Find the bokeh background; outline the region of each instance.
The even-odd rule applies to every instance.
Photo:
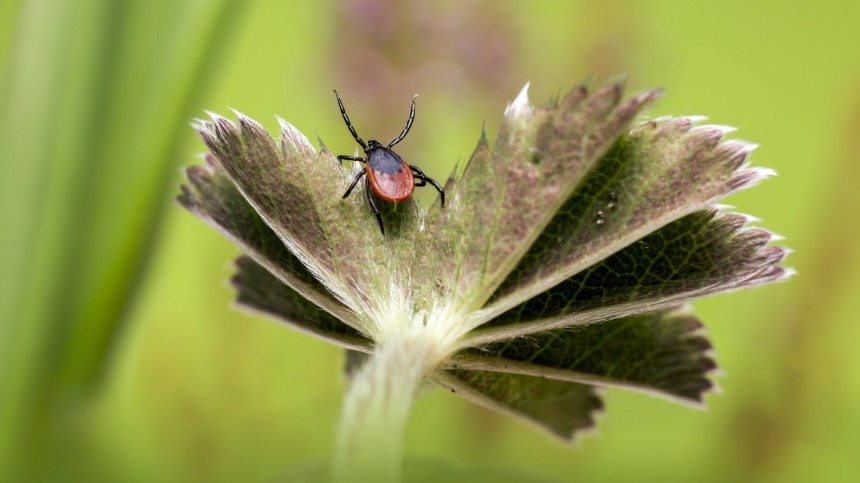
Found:
[[[589,78],[595,83],[626,73],[630,92],[661,85],[667,91],[649,115],[706,114],[713,122],[742,128],[731,136],[760,143],[752,164],[775,168],[781,175],[726,201],[760,218],[797,251],[787,262],[800,273],[790,282],[696,302],[695,309],[708,326],[724,375],[705,412],[636,394],[609,390],[597,433],[567,447],[528,427],[438,390],[418,401],[407,432],[407,455],[481,473],[483,468],[552,481],[860,481],[860,242],[860,2],[796,2],[729,0],[718,2],[658,1],[408,1],[380,0],[231,2],[226,0],[3,0],[0,4],[0,420],[0,480],[13,481],[280,481],[323,462],[331,453],[344,383],[341,351],[263,319],[232,310],[228,279],[237,249],[174,203],[183,165],[198,163],[202,146],[187,122],[193,117],[234,107],[274,129],[276,113],[338,153],[351,153],[355,146],[340,118],[331,89],[337,87],[363,137],[392,137],[403,126],[412,94],[419,93],[416,125],[398,152],[439,180],[472,152],[484,121],[494,134],[506,104],[530,80],[532,101],[541,102]]]

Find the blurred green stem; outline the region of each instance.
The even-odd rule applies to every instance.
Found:
[[[417,336],[409,336],[387,341],[378,347],[367,362],[355,373],[345,397],[334,462],[333,474],[335,482],[356,481],[396,482],[400,480],[404,431],[412,403],[426,372],[432,364],[433,345],[429,338]]]

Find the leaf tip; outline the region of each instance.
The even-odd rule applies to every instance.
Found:
[[[758,167],[747,168],[737,172],[735,177],[731,180],[730,187],[730,191],[734,191],[747,188],[754,186],[771,177],[776,175],[776,171],[770,168]]]
[[[725,204],[721,203],[715,203],[710,206],[714,209],[719,212],[725,212],[730,211],[736,208],[734,205]]]
[[[724,145],[728,147],[732,147],[737,149],[745,155],[747,156],[754,151],[760,147],[760,145],[756,143],[749,142],[744,140],[736,139],[725,141]]]
[[[458,177],[462,174],[461,167],[462,163],[458,160],[455,164],[448,177],[445,184],[445,190],[451,190]]]
[[[625,86],[626,80],[612,80],[601,88],[595,93],[595,97],[600,97],[606,94],[610,95],[611,97],[620,98],[623,93]]]
[[[714,131],[720,138],[728,134],[737,130],[737,128],[730,126],[715,124],[709,124],[705,125],[698,125],[691,128],[690,131]]]
[[[486,121],[483,121],[480,137],[476,149],[489,148],[489,139]]]
[[[235,123],[222,115],[209,111],[205,111],[211,120],[206,123],[210,131],[214,131],[215,135],[221,136],[228,133],[233,133],[236,129]]]
[[[211,129],[211,124],[207,120],[200,118],[194,118],[188,123],[194,130],[199,132],[202,131]]]
[[[784,281],[797,275],[796,269],[790,267],[782,268],[782,274],[775,281]],[[786,249],[786,252],[790,252],[792,250]]]
[[[508,105],[504,113],[505,117],[511,116],[512,117],[523,117],[531,114],[532,108],[530,104],[529,105],[528,90],[531,82],[527,82],[521,90],[513,102]]]
[[[227,140],[233,140],[238,136],[236,124],[228,118],[211,112],[207,112],[212,119],[211,123],[214,128],[214,132],[219,139],[223,142]]]
[[[779,234],[772,232],[770,232],[770,237],[769,242],[774,242],[785,241],[786,239],[787,238]],[[786,248],[785,251],[790,251],[790,250]]]
[[[241,112],[233,108],[229,108],[236,116],[239,122],[240,129],[245,136],[249,135],[259,139],[271,139],[271,136],[265,128],[260,123]]]
[[[739,215],[742,216],[744,225],[753,224],[762,222],[762,219],[753,215],[748,214],[744,213]]]
[[[770,168],[762,167],[754,167],[752,168],[748,168],[754,175],[756,182],[764,180],[777,175],[776,170]]]
[[[661,98],[665,92],[665,88],[655,88],[643,92],[633,97],[631,100],[635,105],[642,106],[649,104],[657,99]]]
[[[280,116],[275,116],[281,132],[281,140],[282,148],[288,148],[302,153],[308,155],[317,153],[313,146],[304,134],[300,132],[297,128]],[[328,150],[317,132],[315,130],[321,151],[326,151]]]
[[[241,120],[246,119],[250,119],[250,118],[238,110],[234,108],[230,107],[227,108],[236,115],[237,119]]]
[[[316,136],[320,151],[324,151],[328,152],[329,151],[326,144],[325,143],[320,134],[316,131],[314,132]]]
[[[224,151],[219,140],[218,130],[215,124],[221,116],[206,110],[207,115],[210,115],[211,121],[200,119],[196,119],[192,121],[191,126],[197,133],[200,138],[208,148],[210,152],[219,157],[224,155]]]

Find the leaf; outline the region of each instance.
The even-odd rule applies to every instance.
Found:
[[[220,116],[212,115],[212,122],[199,121],[195,126],[200,136],[242,194],[283,242],[334,295],[359,315],[359,323],[362,333],[369,334],[379,331],[373,316],[379,302],[388,300],[392,287],[399,287],[398,278],[403,275],[390,253],[399,251],[398,239],[385,243],[361,190],[345,201],[341,199],[348,183],[347,172],[325,148],[317,153],[303,135],[281,119],[281,138],[278,143],[255,121],[240,114],[238,125]],[[402,220],[403,230],[410,233],[415,223],[415,204],[411,201],[401,203],[392,216]]]
[[[713,386],[706,376],[717,366],[709,355],[711,344],[699,333],[703,325],[694,317],[671,311],[660,311],[583,326],[548,331],[533,335],[465,350],[451,360],[448,366],[463,370],[495,371],[544,377],[587,384],[638,390],[690,403],[701,403],[703,393]]]
[[[491,150],[484,134],[460,177],[450,180],[446,186],[448,203],[444,209],[433,209],[429,212],[422,231],[417,234],[415,244],[419,256],[412,267],[412,284],[418,291],[430,288],[431,292],[418,293],[417,303],[435,299],[435,292],[454,299],[467,311],[480,308],[526,252],[560,206],[569,198],[572,191],[604,153],[623,132],[642,107],[656,97],[655,91],[621,102],[622,86],[615,82],[589,95],[584,87],[574,90],[557,104],[544,108],[529,107],[525,88],[506,111],[495,147]]]
[[[371,355],[367,352],[363,352],[358,350],[346,349],[344,352],[344,363],[343,370],[344,376],[348,379],[358,372],[363,365],[370,359]]]
[[[292,254],[240,193],[234,184],[217,164],[210,153],[206,157],[207,165],[190,167],[186,171],[189,183],[181,186],[182,193],[177,199],[183,206],[223,234],[257,262],[294,290],[351,325],[356,327],[355,315],[339,301],[333,297],[296,256]]]
[[[587,324],[673,306],[703,296],[757,285],[783,279],[790,273],[778,265],[788,253],[785,249],[767,245],[774,236],[763,229],[745,226],[750,218],[736,214],[721,214],[712,209],[697,212],[671,223],[588,269],[530,300],[502,314],[469,335],[466,344],[477,345],[557,328]]]
[[[594,387],[577,383],[529,376],[520,374],[451,369],[453,370],[437,371],[432,377],[433,382],[463,397],[483,406],[508,414],[544,429],[557,438],[568,441],[572,440],[577,432],[595,427],[595,413],[602,411],[603,405]]]
[[[104,0],[80,2],[14,1],[0,5],[0,219],[4,227],[0,264],[0,436],[0,481],[69,480],[57,464],[45,465],[46,455],[63,454],[67,445],[78,447],[83,433],[68,428],[87,424],[95,393],[107,386],[130,331],[130,313],[154,264],[150,261],[156,250],[177,159],[185,155],[188,117],[196,110],[212,82],[221,78],[225,50],[243,24],[244,3],[223,1],[119,2]]]
[[[750,186],[772,173],[768,169],[741,169],[754,146],[738,141],[721,142],[723,135],[730,129],[719,126],[694,126],[695,118],[668,118],[644,123],[619,139],[559,211],[513,272],[495,293],[486,311],[489,318],[529,299],[640,239],[668,223],[709,206],[715,201],[739,189]]]
[[[699,406],[712,384],[708,376],[716,367],[697,318],[680,313],[678,307],[697,297],[784,279],[792,272],[779,266],[788,251],[768,244],[776,237],[765,230],[749,226],[750,216],[722,212],[712,203],[769,175],[770,171],[743,167],[754,146],[738,141],[723,141],[728,127],[696,126],[697,118],[666,118],[629,128],[630,121],[658,94],[654,90],[623,102],[617,82],[590,94],[582,87],[548,107],[532,108],[524,92],[507,109],[497,141],[491,149],[485,131],[466,167],[446,182],[446,207],[439,200],[426,212],[412,202],[398,204],[380,203],[388,231],[381,237],[361,185],[350,200],[339,199],[352,176],[323,147],[319,153],[292,126],[282,121],[281,141],[275,141],[257,123],[239,114],[238,125],[218,115],[196,126],[219,168],[189,170],[191,185],[184,188],[183,203],[232,237],[249,252],[233,282],[239,290],[238,302],[347,349],[345,369],[352,382],[347,396],[343,442],[366,449],[368,414],[404,415],[405,398],[425,378],[476,402],[510,413],[569,441],[578,430],[594,426],[594,413],[603,407],[596,390],[603,387],[628,388]],[[322,310],[304,298],[315,295]]]
[[[230,281],[238,292],[236,302],[240,307],[261,313],[320,339],[349,349],[369,351],[372,343],[359,332],[318,307],[296,291],[284,284],[265,268],[246,255],[235,260],[238,271]]]

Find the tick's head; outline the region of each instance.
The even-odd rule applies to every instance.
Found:
[[[369,140],[365,152],[369,153],[375,150],[379,149],[383,149],[386,147],[376,140]]]

